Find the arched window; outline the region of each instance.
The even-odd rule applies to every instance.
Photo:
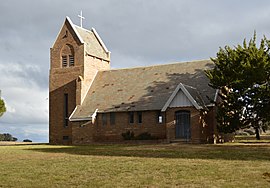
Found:
[[[74,50],[72,46],[73,45],[67,44],[61,49],[61,63],[62,67],[71,67],[75,65],[74,56]]]

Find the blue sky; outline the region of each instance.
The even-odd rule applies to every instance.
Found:
[[[63,23],[66,16],[70,17],[75,24],[79,25],[80,21],[77,15],[82,11],[85,18],[83,26],[89,29],[93,26],[98,32],[107,47],[111,52],[111,64],[113,68],[129,67],[204,59],[214,58],[219,47],[238,45],[245,38],[250,39],[256,29],[258,40],[264,35],[270,38],[270,1],[214,0],[197,1],[193,0],[135,0],[131,1],[117,0],[82,0],[78,1],[68,0],[43,0],[39,1],[31,0],[10,0],[1,2],[0,9],[0,89],[7,106],[7,112],[0,119],[0,133],[10,133],[21,140],[28,138],[36,142],[48,142],[48,84],[49,62],[49,51]]]

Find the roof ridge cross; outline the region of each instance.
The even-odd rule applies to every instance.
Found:
[[[80,26],[82,29],[82,23],[84,18],[85,20],[85,17],[83,17],[82,11],[81,9],[80,15],[77,16],[80,18]]]

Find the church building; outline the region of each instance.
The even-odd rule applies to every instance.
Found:
[[[148,139],[154,139],[164,142],[181,141],[191,143],[213,143],[216,135],[215,107],[214,102],[217,96],[216,91],[209,86],[209,79],[204,75],[205,70],[213,68],[214,64],[209,60],[193,61],[141,67],[118,69],[111,69],[110,53],[95,29],[88,30],[72,23],[71,19],[67,17],[50,51],[49,103],[49,143],[54,144],[86,144],[98,142],[123,142],[127,139],[139,139],[146,135]]]

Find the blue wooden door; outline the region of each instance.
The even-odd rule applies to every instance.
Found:
[[[175,113],[175,118],[176,122],[175,129],[175,138],[180,139],[185,139],[189,140],[191,136],[190,131],[190,112],[188,111],[178,111],[176,112]]]

